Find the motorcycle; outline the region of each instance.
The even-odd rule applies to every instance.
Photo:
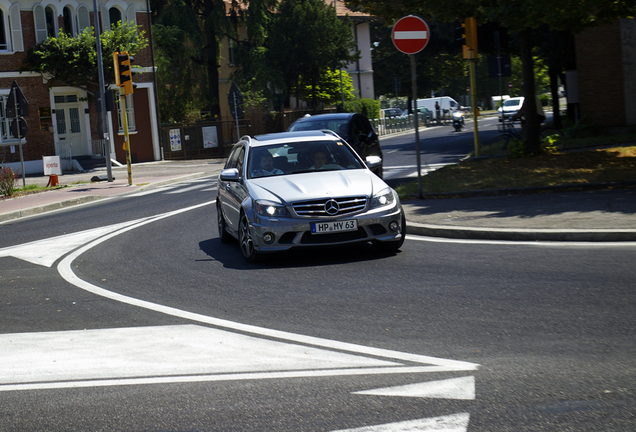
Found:
[[[454,128],[457,132],[461,131],[464,124],[464,116],[463,112],[457,111],[456,110],[453,114],[453,121],[452,123]]]

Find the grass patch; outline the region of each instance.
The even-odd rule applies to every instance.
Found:
[[[14,189],[13,194],[9,196],[7,195],[0,195],[0,200],[33,194],[47,191],[61,189],[69,186],[63,185],[57,186],[52,188],[44,186],[40,186],[36,184],[30,184],[22,188],[18,188]]]
[[[513,158],[469,159],[456,164],[443,167],[422,177],[422,194],[429,194],[507,188],[516,188],[611,182],[636,181],[636,146],[625,146],[563,153],[547,154],[533,157]],[[396,189],[401,198],[406,200],[416,198],[418,194],[418,186],[417,181],[400,185]]]

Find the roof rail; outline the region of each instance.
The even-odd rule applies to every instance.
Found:
[[[338,138],[342,139],[337,133],[329,129],[321,129],[321,132],[332,135]]]

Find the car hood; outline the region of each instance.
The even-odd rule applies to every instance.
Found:
[[[381,190],[388,187],[382,180],[369,171],[364,169],[355,170],[330,171],[278,176],[249,180],[250,195],[255,199],[262,199],[278,201],[286,204],[294,202],[322,198],[365,195],[370,197]]]

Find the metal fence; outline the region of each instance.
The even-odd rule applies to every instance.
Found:
[[[236,121],[227,120],[219,121],[199,122],[187,125],[163,125],[161,129],[162,157],[167,160],[181,160],[226,157],[234,144],[240,136],[252,134],[252,126],[249,119],[241,119],[238,123],[238,129]]]
[[[405,131],[414,130],[414,121],[413,114],[410,114],[406,116],[380,119],[374,119],[370,120],[377,133],[381,136]],[[425,127],[431,125],[431,120],[421,113],[418,116],[418,127]]]

